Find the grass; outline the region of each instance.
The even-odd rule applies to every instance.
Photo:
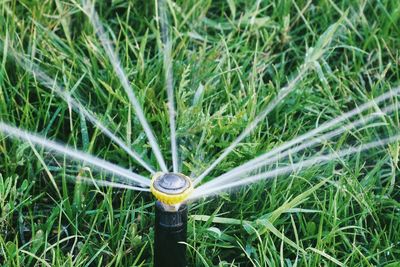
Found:
[[[303,78],[297,87],[239,147],[213,171],[208,179],[218,175],[359,105],[397,85],[400,79],[400,2],[387,0],[367,1],[198,1],[190,0],[170,3],[170,19],[172,24],[174,69],[179,147],[184,173],[199,174],[234,140],[298,70],[310,50],[331,25],[341,20],[341,25],[323,56]],[[310,169],[198,202],[190,206],[188,259],[191,266],[400,266],[399,143]],[[41,148],[7,138],[0,136],[0,264],[6,266],[151,266],[153,231],[153,199],[149,194],[108,188],[99,189],[79,183],[70,183],[66,175],[91,172],[80,163],[52,155]],[[118,147],[16,63],[8,54],[13,49],[33,60],[95,113],[155,167],[156,161],[125,94],[88,21],[75,1],[22,1],[0,0],[0,119],[27,130],[39,133],[143,174],[149,175]],[[154,1],[113,1],[109,3],[98,1],[96,8],[102,19],[115,34],[113,38],[124,67],[152,126],[167,162],[171,164],[168,117],[164,84],[160,36],[157,25]],[[327,150],[344,148],[349,144],[360,144],[395,131],[400,126],[397,112],[377,125],[350,132],[319,148]],[[291,158],[298,161],[304,154]]]

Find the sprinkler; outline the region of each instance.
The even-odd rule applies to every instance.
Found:
[[[185,175],[177,173],[156,173],[152,179],[150,190],[157,199],[155,207],[154,259],[154,267],[182,267],[186,266],[186,245],[182,242],[186,242],[187,234],[187,218],[188,208],[185,201],[192,191],[193,187],[191,180]]]

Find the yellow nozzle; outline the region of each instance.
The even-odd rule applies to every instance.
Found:
[[[153,175],[151,183],[150,189],[152,193],[159,201],[168,205],[173,205],[178,204],[185,201],[190,194],[193,190],[193,186],[190,178],[182,174],[157,172]]]

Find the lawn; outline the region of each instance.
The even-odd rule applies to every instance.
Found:
[[[285,86],[298,77],[293,89],[230,154],[209,173],[203,182],[208,181],[398,86],[400,79],[400,0],[321,1],[285,0],[263,1],[230,0],[224,1],[198,0],[179,0],[168,4],[172,49],[178,147],[182,174],[198,176],[248,127]],[[400,266],[400,174],[399,163],[400,141],[361,152],[328,163],[278,176],[190,203],[187,252],[189,266]],[[130,147],[134,148],[145,161],[159,170],[157,160],[117,75],[86,15],[79,0],[1,0],[0,8],[0,121],[73,147],[150,178],[150,174],[120,147],[54,92],[56,84],[43,82],[30,71],[33,63],[77,99]],[[82,162],[59,155],[31,143],[11,138],[0,132],[0,266],[152,266],[154,227],[154,199],[150,193],[88,185],[76,179],[81,175],[105,180],[107,176]],[[170,128],[164,75],[162,42],[156,1],[114,0],[96,2],[95,8],[108,31],[133,89],[153,130],[167,165],[172,166]],[[397,110],[374,121],[265,167],[266,171],[304,160],[321,151],[332,152],[367,143],[399,132],[400,118]],[[379,105],[365,112],[364,116],[380,110]],[[398,103],[398,95],[383,104]],[[16,53],[24,59],[25,64],[18,64]]]

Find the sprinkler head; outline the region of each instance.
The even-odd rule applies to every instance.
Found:
[[[184,202],[193,190],[193,186],[190,178],[182,174],[178,173],[163,173],[159,172],[153,175],[150,189],[154,196],[161,202],[167,205],[175,205]]]

